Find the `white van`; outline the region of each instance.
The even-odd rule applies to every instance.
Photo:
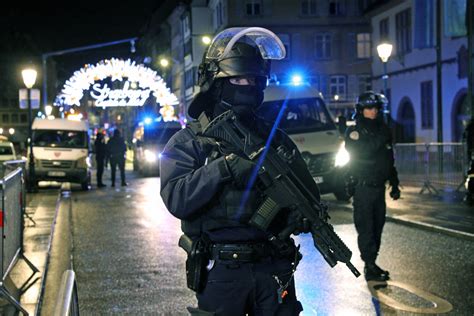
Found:
[[[83,190],[89,189],[91,180],[90,146],[87,122],[64,119],[42,119],[36,118],[32,124],[33,151],[35,166],[35,182],[48,181],[73,182],[81,184]]]
[[[6,161],[15,160],[17,159],[17,157],[13,143],[9,141],[7,137],[0,135],[0,163],[2,163]]]
[[[258,109],[259,115],[273,120],[282,107],[285,107],[279,126],[283,130],[288,134],[298,147],[315,181],[318,185],[322,194],[333,192],[337,199],[345,201],[350,200],[344,189],[343,168],[349,160],[349,156],[344,147],[343,139],[334,121],[332,116],[318,91],[308,85],[272,85],[267,86],[265,91],[263,105]]]

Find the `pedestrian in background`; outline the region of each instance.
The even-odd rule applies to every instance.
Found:
[[[364,272],[366,280],[384,281],[389,279],[389,272],[380,268],[376,263],[381,244],[382,231],[384,226],[386,213],[385,192],[385,185],[388,180],[391,187],[390,196],[395,200],[400,199],[399,181],[397,171],[394,165],[394,160],[391,131],[384,122],[380,110],[388,100],[382,95],[369,91],[360,95],[356,104],[355,115],[356,125],[350,127],[346,130],[345,145],[351,157],[348,174],[349,180],[348,194],[353,195],[354,221],[358,236],[358,244],[362,259],[365,264]]]
[[[474,119],[471,118],[467,125],[463,135],[464,140],[466,144],[467,154],[468,168],[466,176],[467,186],[465,200],[468,205],[474,205]]]
[[[127,186],[125,179],[125,160],[126,152],[127,148],[124,140],[119,130],[115,128],[112,138],[108,141],[107,146],[107,150],[110,161],[111,171],[111,186],[113,187],[115,186],[116,172],[117,165],[120,172],[121,184],[123,186]]]
[[[252,173],[257,172],[255,163],[240,155],[240,150],[201,135],[202,131],[212,119],[232,109],[241,123],[246,125],[254,134],[265,139],[269,137],[273,121],[268,123],[254,114],[262,102],[270,68],[270,59],[284,58],[284,47],[279,38],[269,31],[254,31],[248,37],[245,32],[256,28],[236,28],[223,31],[217,35],[208,49],[199,68],[199,84],[201,88],[188,109],[189,115],[199,121],[194,121],[171,138],[162,154],[161,165],[161,196],[168,210],[182,221],[183,239],[193,250],[188,252],[186,264],[188,287],[195,290],[199,308],[189,308],[192,315],[298,315],[303,309],[296,296],[293,274],[301,256],[291,237],[269,241],[271,233],[257,228],[249,224],[249,220],[261,203],[262,197],[255,187],[249,183]],[[296,146],[282,130],[277,130],[271,144],[276,147],[281,145],[295,152],[295,159],[290,165],[306,185],[319,199],[319,189],[310,174]],[[279,230],[275,225],[284,225],[290,218],[291,210],[279,217],[279,223],[272,223],[268,230]]]
[[[100,189],[100,187],[104,187],[107,186],[103,183],[102,178],[104,170],[104,165],[105,159],[107,155],[107,148],[104,137],[103,133],[99,130],[97,133],[95,142],[94,143],[95,155],[97,171],[96,175],[97,177],[97,185]]]

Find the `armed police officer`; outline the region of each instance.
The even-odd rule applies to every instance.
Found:
[[[357,101],[355,115],[356,125],[347,129],[345,139],[346,148],[350,154],[351,158],[349,169],[349,189],[351,196],[353,193],[354,221],[358,236],[358,244],[362,259],[365,263],[364,271],[366,280],[373,280],[384,281],[389,279],[389,272],[380,268],[376,262],[381,243],[382,232],[385,221],[386,210],[385,195],[385,186],[387,179],[391,187],[390,196],[395,200],[400,197],[398,174],[394,165],[394,159],[392,147],[392,139],[390,130],[383,120],[380,111],[387,101],[383,95],[369,91],[360,95]]]
[[[296,217],[289,211],[283,216],[272,222],[267,232],[250,225],[249,220],[263,199],[250,180],[257,171],[255,163],[239,155],[239,149],[204,136],[202,131],[217,116],[230,110],[254,133],[265,139],[270,136],[271,124],[257,116],[255,112],[262,102],[272,59],[282,59],[285,55],[284,46],[276,35],[264,28],[233,28],[222,31],[214,38],[204,57],[199,69],[199,80],[200,90],[188,109],[189,115],[197,120],[171,138],[162,153],[161,166],[161,196],[169,211],[182,221],[183,234],[179,243],[188,253],[186,264],[188,287],[195,290],[199,308],[187,308],[194,314],[209,312],[209,315],[243,315],[247,314],[268,315],[298,315],[303,309],[296,297],[293,275],[301,255],[291,238],[268,241],[272,230],[278,231],[290,222],[300,222],[300,231],[305,232],[304,219]],[[319,191],[296,147],[286,134],[278,130],[270,141],[272,147],[282,143],[297,154],[291,168],[296,170],[319,199]]]

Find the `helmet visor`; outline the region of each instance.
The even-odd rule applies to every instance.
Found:
[[[238,27],[234,28],[230,28],[223,31],[216,35],[211,44],[207,52],[206,58],[211,59],[218,59],[220,60],[226,58],[236,42],[245,36],[245,39],[258,48],[263,59],[270,59],[279,60],[285,58],[286,53],[284,45],[278,37],[272,32],[267,29],[258,27],[252,27],[248,28],[242,27]]]

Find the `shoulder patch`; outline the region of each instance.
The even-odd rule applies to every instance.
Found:
[[[353,140],[358,140],[359,138],[359,132],[357,131],[352,131],[349,135],[349,137]]]

